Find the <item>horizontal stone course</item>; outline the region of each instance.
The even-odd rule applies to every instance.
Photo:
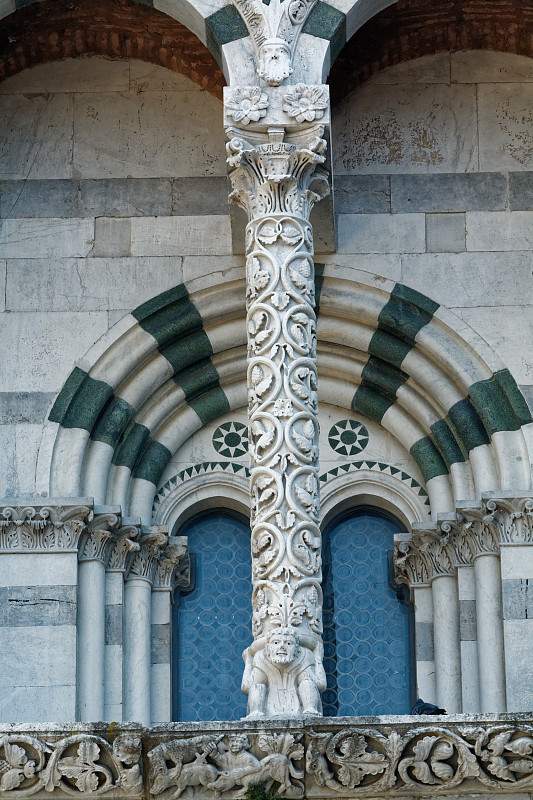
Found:
[[[527,171],[522,172],[511,172],[509,175],[509,205],[511,211],[520,210],[533,210],[533,172]]]
[[[41,586],[14,587],[10,586],[0,588],[0,627],[76,625],[76,587],[71,585]]]
[[[391,198],[390,187],[390,177],[385,175],[336,175],[334,179],[334,198],[335,212],[339,214],[352,213],[388,213],[390,209]]]
[[[505,251],[528,250],[533,249],[533,211],[516,211],[512,212],[466,212],[466,243],[468,251]]]
[[[417,175],[391,175],[391,209],[393,213],[408,212],[423,212],[486,211],[504,210],[507,206],[507,177],[504,173],[483,172],[481,173],[461,173]]]
[[[427,248],[427,252],[461,252],[465,250],[465,213],[433,213],[426,215],[426,226]]]
[[[506,579],[502,581],[502,589],[503,611],[504,619],[508,620],[515,619],[528,619],[533,620],[533,579]]]
[[[132,218],[131,225],[131,255],[161,256],[167,255],[231,255],[231,233],[229,216],[223,215],[211,216],[154,217]]]
[[[228,182],[224,176],[202,177],[156,178],[49,179],[23,180],[0,180],[0,218],[30,218],[39,217],[76,218],[105,216],[116,217],[228,214]]]
[[[425,216],[421,214],[341,214],[338,218],[338,253],[416,253],[424,252],[426,248],[425,239]]]
[[[71,256],[82,257],[89,255],[94,244],[94,220],[72,218],[66,219],[52,218],[30,219],[0,219],[0,258],[33,258],[37,257],[58,258]]]

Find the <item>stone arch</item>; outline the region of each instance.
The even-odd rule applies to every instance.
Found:
[[[74,4],[68,0],[45,0],[34,3],[26,3],[24,7],[4,17],[0,23],[0,81],[12,76],[27,68],[47,62],[88,55],[99,55],[111,58],[134,58],[159,65],[184,75],[217,97],[221,98],[224,78],[212,54],[218,55],[220,50],[215,36],[208,33],[208,26],[198,7],[188,0],[167,0],[164,11],[157,10],[158,3],[149,4],[134,0],[78,0]],[[216,6],[216,0],[209,7]]]
[[[424,478],[433,514],[452,513],[461,502],[475,500],[482,492],[507,490],[528,491],[532,485],[527,443],[533,428],[531,413],[513,378],[486,343],[459,319],[423,295],[402,284],[377,279],[367,273],[330,265],[317,268],[320,401],[364,414],[383,426],[411,453]],[[154,498],[163,473],[173,454],[196,430],[233,410],[246,407],[245,296],[242,270],[234,269],[221,286],[213,275],[182,284],[146,302],[121,320],[95,344],[73,370],[51,409],[40,453],[39,472],[50,474],[49,484],[39,488],[56,496],[93,496],[97,503],[121,504],[125,512],[151,521]]]

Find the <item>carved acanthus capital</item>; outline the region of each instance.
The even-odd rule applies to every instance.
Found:
[[[433,580],[439,577],[454,576],[456,571],[454,548],[450,541],[447,531],[443,532],[438,529],[414,530],[410,540],[396,541],[394,555],[394,572],[396,582],[414,588],[430,585]]]
[[[65,506],[43,505],[27,506],[0,506],[0,552],[76,552],[87,523],[92,517],[91,507],[81,505]]]
[[[91,561],[99,561],[104,564],[106,563],[108,554],[108,546],[114,532],[120,524],[120,514],[112,512],[108,512],[95,515],[85,530],[80,544],[78,556],[80,562]]]
[[[153,584],[160,557],[167,545],[169,537],[164,526],[152,526],[149,533],[142,535],[139,542],[139,549],[134,555],[131,561],[127,579],[141,578]]]
[[[182,536],[178,537],[171,536],[168,540],[168,545],[164,548],[159,555],[155,572],[154,583],[154,590],[163,591],[172,591],[176,588],[187,589],[190,585],[190,560],[188,550],[187,537]]]
[[[308,221],[313,205],[329,193],[329,184],[327,172],[321,168],[325,161],[326,141],[322,138],[323,128],[314,125],[299,142],[286,141],[284,128],[269,128],[266,140],[256,142],[244,137],[241,131],[228,128],[227,160],[232,188],[229,198],[247,212],[250,221],[269,215],[289,215]],[[278,238],[273,231],[272,244]],[[284,238],[280,232],[282,243]]]
[[[474,557],[474,549],[469,532],[468,526],[463,518],[460,517],[454,520],[439,522],[438,527],[445,538],[447,542],[449,552],[453,563],[455,567],[464,567],[472,565]]]
[[[487,514],[486,509],[482,508],[460,508],[462,534],[472,554],[472,560],[485,555],[498,555],[499,551],[499,536],[491,514]]]
[[[138,541],[141,532],[140,525],[129,524],[119,527],[115,533],[108,549],[107,571],[125,573],[128,567],[128,563],[136,552],[140,551],[140,545]]]
[[[501,498],[484,499],[483,507],[487,517],[495,527],[501,545],[533,545],[533,498],[529,497]]]

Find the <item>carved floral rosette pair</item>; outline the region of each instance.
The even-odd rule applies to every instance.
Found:
[[[528,792],[533,788],[533,726],[507,723],[484,725],[422,725],[380,729],[369,726],[315,730],[311,724],[300,730],[264,731],[257,729],[206,732],[154,743],[154,730],[119,734],[111,743],[101,736],[80,732],[51,743],[24,733],[0,734],[0,797],[25,797],[52,794],[73,796],[109,794],[124,798],[147,796],[169,800],[181,797],[231,800],[245,796],[250,788],[259,785],[287,798],[350,796],[364,797],[441,794],[464,792]]]

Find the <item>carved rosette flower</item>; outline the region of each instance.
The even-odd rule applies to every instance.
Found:
[[[298,123],[311,122],[322,119],[328,107],[329,100],[325,86],[311,86],[303,84],[297,84],[284,96],[282,107],[289,117],[294,118]]]
[[[233,90],[231,94],[226,100],[226,109],[229,116],[238,124],[246,126],[252,122],[257,122],[261,119],[266,116],[269,103],[268,95],[258,87],[239,87]]]

